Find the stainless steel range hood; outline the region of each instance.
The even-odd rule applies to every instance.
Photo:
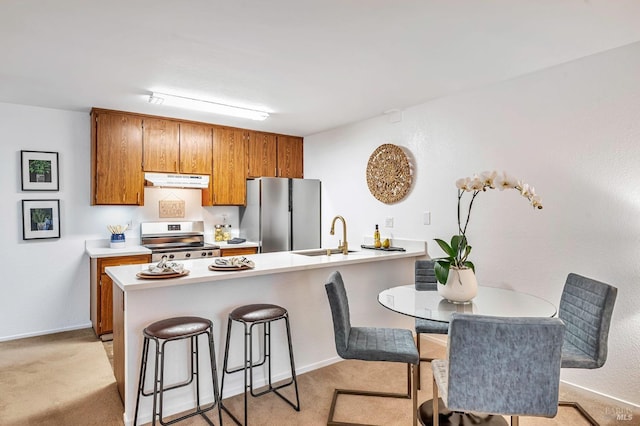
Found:
[[[148,186],[164,187],[183,188],[193,188],[200,189],[207,188],[209,184],[209,175],[193,175],[181,174],[159,173],[145,173],[145,185]]]

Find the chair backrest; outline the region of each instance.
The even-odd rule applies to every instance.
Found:
[[[517,317],[499,317],[454,313],[450,322],[448,356],[449,365],[447,407],[453,411],[471,411],[509,415],[527,415],[553,417],[557,411],[562,344],[565,327],[563,322],[557,318]]]
[[[329,277],[325,287],[331,309],[333,322],[336,348],[338,355],[344,358],[348,347],[348,340],[351,329],[349,308],[348,299],[341,274],[335,270]]]
[[[415,289],[421,291],[437,291],[437,280],[435,274],[435,261],[431,260],[415,260]]]
[[[599,368],[606,362],[608,347],[608,337],[611,319],[617,293],[617,288],[601,282],[572,273],[570,273],[567,278],[560,301],[559,312],[559,318],[565,322],[566,328],[565,340],[589,358],[591,361],[580,360],[569,358],[563,359],[562,368]]]

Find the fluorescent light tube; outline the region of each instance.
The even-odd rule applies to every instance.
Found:
[[[166,105],[218,114],[244,118],[262,121],[269,117],[269,113],[262,111],[239,107],[224,104],[201,100],[178,96],[154,92],[149,96],[149,103]]]

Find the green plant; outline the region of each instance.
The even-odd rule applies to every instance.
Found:
[[[434,239],[447,256],[435,259],[435,271],[436,279],[442,284],[446,284],[451,267],[460,269],[471,268],[475,273],[475,266],[471,261],[467,260],[472,248],[468,243],[466,232],[473,204],[477,195],[490,189],[516,189],[526,198],[535,209],[542,209],[541,199],[535,192],[534,188],[510,176],[506,173],[500,173],[493,171],[459,179],[455,182],[458,189],[458,204],[457,208],[458,234],[454,235],[449,243],[441,239]],[[462,206],[462,198],[466,192],[472,193],[463,227]]]
[[[51,174],[51,162],[46,160],[29,160],[29,172],[37,174]]]

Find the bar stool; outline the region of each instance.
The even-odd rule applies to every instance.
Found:
[[[247,425],[247,388],[251,395],[256,397],[273,392],[290,405],[297,411],[300,411],[299,395],[292,348],[290,328],[287,310],[282,307],[271,304],[251,304],[236,308],[229,314],[220,394],[222,399],[225,375],[244,371],[244,424]],[[274,387],[272,383],[271,370],[271,323],[279,320],[284,320],[286,326],[291,374],[291,379],[287,382]],[[244,327],[244,361],[242,366],[232,369],[228,369],[228,360],[232,322],[242,323]],[[255,393],[253,385],[253,369],[266,363],[268,371],[268,389]],[[253,327],[259,324],[263,325],[262,339],[264,350],[262,357],[254,363],[253,356]],[[296,402],[295,404],[277,391],[293,384],[295,388]],[[240,421],[220,402],[220,407],[233,419],[236,424],[241,425]]]
[[[218,415],[220,426],[223,422],[220,409],[213,335],[213,324],[210,320],[199,317],[188,316],[165,319],[155,322],[146,327],[143,332],[144,337],[137,398],[134,419],[134,426],[137,424],[140,399],[141,395],[146,397],[153,396],[153,412],[152,425],[155,425],[157,415],[161,425],[169,425],[199,414],[211,425],[214,424],[203,414],[217,406]],[[165,344],[179,340],[190,339],[190,378],[184,382],[175,384],[165,387],[164,382],[165,352]],[[170,390],[190,385],[195,377],[196,391],[196,410],[190,413],[167,422],[163,421],[163,410],[164,392]],[[208,339],[212,381],[214,394],[214,401],[213,406],[203,409],[200,404],[200,388],[198,354],[198,337],[205,333]],[[149,343],[152,339],[155,343],[156,348],[154,370],[154,383],[152,392],[144,390],[149,348]]]

